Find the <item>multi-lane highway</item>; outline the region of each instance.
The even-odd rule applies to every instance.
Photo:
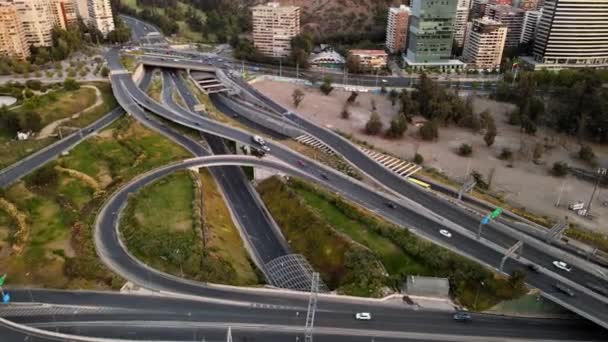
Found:
[[[365,203],[367,207],[378,211],[390,219],[396,220],[402,225],[415,228],[417,232],[426,234],[432,237],[438,237],[437,227],[441,221],[433,220],[414,212],[411,208],[400,206],[398,210],[390,210],[386,205],[386,197],[370,194],[370,190],[355,185],[351,179],[340,187],[341,194],[356,193],[355,188],[361,192],[350,197],[354,199],[368,198],[375,199],[375,204]],[[122,75],[116,75],[125,79],[121,82],[127,89],[123,89],[139,103],[148,109],[168,119],[195,129],[215,134],[247,144],[251,142],[249,134],[203,118],[193,121],[185,121],[169,110],[155,103],[129,85],[130,79]],[[585,312],[590,312],[596,318],[606,315],[604,302],[595,295],[576,289],[576,297],[569,297],[558,291],[552,286],[559,280],[555,280],[555,275],[551,269],[551,260],[545,256],[543,266],[547,268],[546,273],[540,274],[528,272],[528,281],[533,285],[540,288],[554,299],[558,299],[563,302],[572,303],[578,308],[584,308]],[[500,252],[463,234],[460,239],[453,238],[443,243],[455,249],[489,265],[497,266],[501,258]],[[297,160],[302,158],[291,151],[271,142],[272,154],[297,166]],[[508,261],[504,269],[508,272],[521,268],[521,264]],[[581,277],[591,276],[582,271],[575,275],[565,274],[575,280]],[[323,172],[315,169],[316,165],[310,164],[311,172]],[[509,237],[499,236],[498,241]],[[336,180],[332,177],[331,182],[336,184]],[[395,216],[401,216],[399,221]],[[506,246],[508,242],[501,243]]]

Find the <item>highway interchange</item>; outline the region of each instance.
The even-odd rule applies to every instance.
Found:
[[[319,183],[400,225],[441,244],[493,267],[500,261],[501,250],[517,241],[495,229],[487,229],[481,242],[473,239],[469,230],[477,226],[475,219],[435,197],[419,191],[366,157],[357,149],[334,134],[316,126],[272,103],[262,95],[245,88],[264,105],[321,139],[358,168],[392,190],[382,193],[294,152],[278,142],[269,141],[273,160],[227,155],[220,137],[247,145],[251,145],[251,134],[216,122],[191,111],[195,100],[183,86],[181,78],[172,73],[164,72],[164,96],[176,85],[190,109],[181,108],[165,96],[162,104],[151,99],[142,90],[151,79],[148,71],[139,85],[122,68],[115,52],[108,56],[115,96],[122,107],[141,122],[187,148],[198,158],[171,164],[148,173],[127,184],[106,202],[96,221],[95,241],[101,259],[114,271],[134,283],[155,291],[177,294],[188,297],[178,298],[130,296],[106,293],[87,293],[35,290],[14,292],[16,301],[49,303],[58,305],[79,307],[103,304],[111,314],[55,315],[41,310],[38,315],[16,316],[12,320],[44,329],[83,335],[114,338],[181,340],[222,339],[227,325],[234,327],[234,336],[240,336],[238,330],[258,329],[247,336],[257,336],[252,341],[294,340],[296,336],[302,336],[307,299],[306,294],[290,292],[231,288],[190,282],[147,268],[132,257],[120,242],[117,220],[129,194],[161,177],[177,170],[192,167],[209,167],[231,204],[249,202],[257,205],[242,208],[244,215],[257,212],[261,220],[245,227],[250,220],[241,220],[247,236],[267,236],[266,241],[250,247],[257,252],[262,263],[288,251],[275,233],[269,234],[268,223],[263,206],[248,194],[237,195],[243,180],[239,175],[224,176],[239,169],[232,165],[252,165],[274,169]],[[369,341],[372,337],[379,341],[392,336],[396,340],[441,340],[486,341],[519,338],[534,340],[602,340],[605,331],[589,323],[578,320],[544,320],[505,318],[485,315],[474,315],[474,324],[464,325],[453,321],[449,314],[429,311],[414,311],[401,305],[389,305],[376,301],[320,295],[315,341]],[[543,290],[545,294],[604,321],[608,311],[605,299],[583,287],[575,289],[577,297],[569,298],[553,289],[556,276],[550,265],[554,258],[532,246],[524,249],[523,260],[532,260],[546,268],[539,274],[527,272],[528,283]],[[206,141],[218,139],[217,144],[209,144],[218,156],[210,157],[211,153],[197,141],[178,132],[152,114],[201,132]],[[574,269],[573,273],[556,275],[559,280],[576,284],[588,282],[601,284],[602,280],[583,270]],[[371,322],[356,322],[352,314],[358,311],[373,311],[375,319]],[[439,236],[436,228],[448,224],[455,234],[447,241]],[[519,262],[510,260],[504,265],[507,273],[523,268]],[[113,312],[113,307],[142,309],[141,312]],[[3,317],[11,318],[10,314],[0,311]],[[395,203],[395,209],[388,207],[387,202]],[[153,27],[138,32],[150,32]]]

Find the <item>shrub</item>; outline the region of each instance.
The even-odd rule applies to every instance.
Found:
[[[51,186],[56,184],[58,177],[57,171],[55,169],[53,163],[51,163],[44,166],[37,170],[26,178],[27,183],[36,186],[41,187],[45,186],[46,187]]]
[[[593,163],[596,157],[591,147],[587,145],[582,145],[578,153],[579,158],[584,161],[588,163]]]
[[[459,147],[458,152],[458,154],[462,156],[469,156],[473,153],[473,149],[471,145],[464,143]]]
[[[536,143],[535,147],[533,151],[533,160],[536,162],[541,159],[544,152],[544,148],[542,143]]]
[[[487,146],[489,147],[493,145],[495,141],[495,136],[496,138],[497,132],[495,127],[492,123],[488,128],[485,135],[484,136],[484,140]]]
[[[344,106],[341,112],[341,118],[344,119],[349,119],[350,117],[350,113],[347,106]]]
[[[391,138],[398,138],[403,136],[407,129],[407,123],[406,119],[404,115],[400,113],[397,113],[392,119],[390,123],[390,127],[387,130],[386,135]]]
[[[511,160],[513,156],[513,155],[512,151],[508,148],[503,148],[502,151],[498,157],[499,159],[504,160]]]
[[[437,123],[434,121],[426,121],[419,129],[419,133],[422,139],[425,140],[429,141],[434,140],[438,138],[438,130]]]
[[[301,103],[305,96],[305,94],[299,89],[295,89],[292,94],[292,98],[295,108],[298,108],[299,104]]]
[[[422,155],[418,153],[416,153],[414,157],[413,162],[417,164],[422,164],[424,161],[424,159]]]
[[[321,92],[325,95],[329,95],[334,88],[331,85],[332,81],[331,77],[327,76],[326,76],[323,82],[320,87]]]
[[[108,77],[109,73],[109,69],[105,66],[101,69],[100,73],[101,71],[101,76],[104,77]]]
[[[347,103],[354,103],[359,94],[357,93],[359,92],[353,91],[352,91],[348,99],[347,98]]]
[[[476,182],[476,187],[477,187],[484,190],[489,188],[489,186],[487,182],[485,181],[483,177],[478,171],[474,170],[471,173],[471,175]]]
[[[569,167],[567,163],[565,162],[556,162],[553,164],[552,171],[553,175],[557,177],[563,177],[567,175],[568,173]]]
[[[367,134],[374,135],[379,134],[382,129],[382,123],[378,114],[376,111],[373,111],[370,116],[370,120],[366,123],[365,130]]]
[[[80,87],[80,85],[72,78],[67,78],[63,83],[63,87],[66,91],[70,91],[79,89]]]

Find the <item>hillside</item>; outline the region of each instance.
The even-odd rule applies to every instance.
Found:
[[[317,34],[324,36],[333,35],[337,33],[363,33],[383,31],[384,29],[387,7],[388,5],[401,3],[397,0],[280,0],[279,2],[284,5],[293,5],[302,7],[302,25],[305,30],[309,30]],[[265,0],[254,0],[255,4],[265,3]]]

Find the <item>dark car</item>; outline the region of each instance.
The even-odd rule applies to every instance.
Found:
[[[453,315],[453,319],[457,321],[466,322],[468,322],[472,320],[472,318],[470,314],[466,312],[457,312]]]
[[[384,203],[387,204],[385,205],[392,209],[396,209],[396,205],[392,202],[388,202]]]
[[[553,286],[560,291],[565,294],[571,297],[574,297],[575,295],[573,291],[568,287],[560,283],[555,283]]]
[[[328,180],[329,179],[327,175],[325,173],[321,173],[321,177],[326,180]]]
[[[540,271],[540,267],[538,265],[534,264],[528,264],[527,266],[529,270],[533,271],[534,272],[539,273]]]

